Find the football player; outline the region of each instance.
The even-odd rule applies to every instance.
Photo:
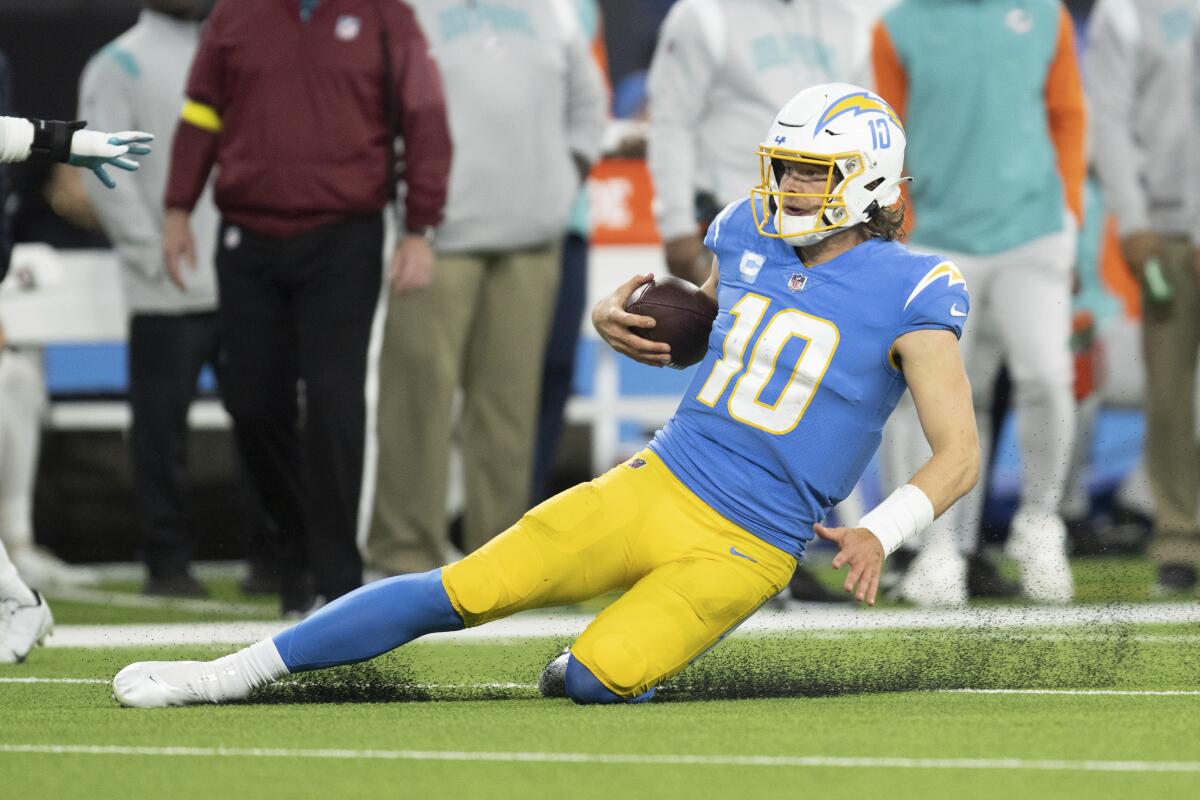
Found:
[[[285,674],[369,659],[427,633],[472,627],[531,608],[570,604],[614,590],[625,591],[586,628],[564,658],[564,690],[577,703],[645,702],[661,682],[682,670],[783,588],[814,536],[836,543],[835,567],[850,566],[843,588],[873,605],[883,561],[904,539],[920,531],[974,484],[978,470],[978,446],[969,388],[957,345],[970,301],[957,268],[935,256],[912,253],[893,240],[904,219],[899,197],[905,138],[899,120],[883,99],[855,85],[825,84],[801,92],[783,107],[758,151],[761,179],[749,198],[730,204],[712,223],[705,241],[716,257],[704,290],[719,303],[707,356],[676,413],[645,450],[629,461],[532,509],[517,524],[469,557],[432,572],[393,577],[347,595],[277,636],[215,661],[135,663],[114,677],[114,696],[125,706],[149,707],[234,700]],[[828,529],[819,524],[830,508],[851,490],[877,446],[884,422],[906,388],[913,393],[933,454],[914,477],[852,527]],[[654,322],[623,311],[625,300],[651,276],[641,274],[622,285],[593,311],[594,326],[612,347],[644,363],[667,363],[670,349],[631,333]]]

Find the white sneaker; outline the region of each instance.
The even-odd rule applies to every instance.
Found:
[[[552,698],[565,698],[567,695],[565,681],[567,666],[570,655],[569,648],[564,648],[563,652],[547,665],[539,676],[538,687],[543,697]]]
[[[49,608],[44,598],[35,591],[36,603],[32,605],[24,604],[13,598],[0,598],[0,663],[18,663],[23,661],[35,645],[42,643],[53,627],[53,619]]]
[[[1024,593],[1036,603],[1065,604],[1072,602],[1074,588],[1072,572],[1066,553],[1067,532],[1065,524],[1057,514],[1022,510],[1014,516],[1005,552],[1017,562],[1020,580]]]
[[[913,560],[900,583],[899,590],[901,598],[922,607],[949,607],[964,606],[968,603],[966,559],[955,546],[926,545]]]
[[[86,567],[80,567],[68,564],[49,551],[39,547],[22,547],[14,549],[10,552],[11,560],[24,581],[30,586],[40,588],[97,585],[100,581],[100,576],[96,571]]]
[[[250,693],[244,681],[228,680],[236,677],[236,673],[222,675],[231,668],[221,666],[216,662],[178,661],[174,662],[140,662],[129,665],[120,671],[113,680],[113,693],[116,700],[125,707],[150,708],[224,702],[243,699]]]

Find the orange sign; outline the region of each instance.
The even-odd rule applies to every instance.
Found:
[[[588,194],[592,231],[592,243],[602,245],[635,245],[656,244],[661,241],[653,215],[653,186],[644,159],[611,158],[602,160],[593,168],[588,180]]]

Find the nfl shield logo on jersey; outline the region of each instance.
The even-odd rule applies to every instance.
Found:
[[[790,291],[795,292],[801,291],[805,288],[807,281],[807,276],[799,273],[793,273],[788,280],[788,287]]]

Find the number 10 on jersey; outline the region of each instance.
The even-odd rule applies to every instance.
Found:
[[[742,298],[730,309],[735,321],[724,341],[722,358],[716,363],[696,398],[702,403],[714,408],[731,380],[741,371],[727,402],[729,415],[738,421],[773,434],[785,434],[794,429],[803,416],[820,384],[838,346],[840,337],[837,327],[830,321],[790,308],[782,310],[773,315],[751,348],[749,359],[744,354],[770,305],[768,298],[750,292]],[[779,367],[790,368],[790,376],[774,403],[762,402],[762,394]],[[791,338],[803,339],[803,349],[792,365],[780,365],[778,359]]]

